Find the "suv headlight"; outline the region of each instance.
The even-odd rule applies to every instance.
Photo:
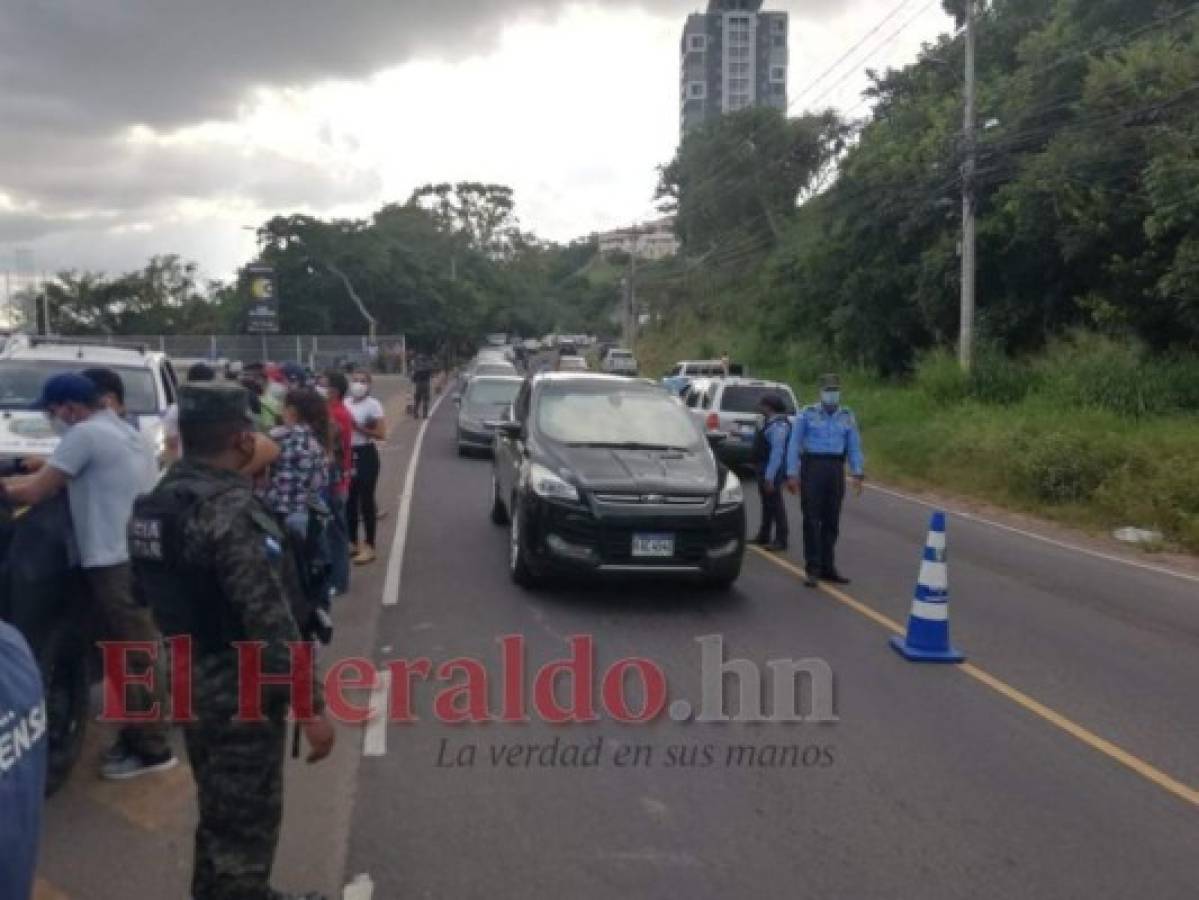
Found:
[[[541,498],[573,502],[578,502],[579,496],[577,488],[546,467],[539,464],[531,464],[529,471],[529,485],[535,494]]]
[[[725,508],[739,506],[745,501],[740,480],[735,473],[730,470],[726,476],[725,482],[718,499],[718,507]]]

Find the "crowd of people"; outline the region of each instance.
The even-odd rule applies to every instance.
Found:
[[[329,636],[308,625],[308,613],[328,624],[335,597],[349,591],[352,566],[374,563],[380,459],[377,444],[388,436],[387,418],[366,371],[313,373],[297,365],[248,364],[224,374],[197,362],[164,420],[164,461],[124,411],[124,386],[117,372],[100,368],[48,378],[38,404],[61,439],[47,460],[27,460],[22,474],[0,479],[0,496],[13,507],[36,505],[66,492],[75,555],[110,640],[156,646],[174,634],[220,639],[212,647],[199,646],[195,690],[198,719],[184,727],[185,744],[198,789],[200,820],[196,835],[192,897],[280,897],[268,885],[281,811],[283,725],[290,698],[269,705],[266,723],[233,723],[226,705],[237,692],[232,642],[259,639],[266,645],[264,671],[290,671],[289,645]],[[38,673],[7,650],[22,643],[16,631],[0,628],[7,678],[0,678],[0,712],[19,709],[43,722],[36,752],[24,754],[25,779],[0,778],[0,796],[21,822],[35,822],[45,763],[45,706],[30,699]],[[148,718],[123,726],[100,762],[101,777],[127,780],[177,766],[167,722]],[[131,653],[124,661],[130,684],[125,700],[130,719],[166,705],[162,661]],[[316,685],[316,709],[303,726],[315,762],[329,753],[334,740]],[[33,874],[0,852],[0,879],[17,886],[12,896],[28,897]]]

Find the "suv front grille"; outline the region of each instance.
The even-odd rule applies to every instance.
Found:
[[[593,495],[599,503],[614,506],[663,506],[680,508],[697,509],[707,506],[710,502],[710,498],[706,496],[609,493],[597,493]]]

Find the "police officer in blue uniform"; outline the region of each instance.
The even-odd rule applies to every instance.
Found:
[[[848,465],[857,496],[861,494],[864,475],[864,460],[857,423],[852,411],[841,405],[840,378],[831,373],[821,379],[821,403],[807,407],[798,415],[788,443],[787,470],[789,490],[800,492],[806,571],[805,585],[815,587],[818,578],[837,584],[846,584],[850,581],[838,572],[835,562],[835,547],[839,534],[839,521],[845,489],[845,470]]]
[[[761,502],[761,524],[754,543],[774,551],[786,551],[789,539],[789,525],[783,495],[783,487],[786,476],[786,456],[792,425],[786,414],[787,408],[782,398],[776,394],[766,394],[760,402],[759,408],[765,422],[755,436],[753,455]]]

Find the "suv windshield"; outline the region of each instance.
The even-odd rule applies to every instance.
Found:
[[[40,396],[43,384],[51,377],[58,374],[81,371],[87,364],[58,361],[8,359],[0,361],[0,409],[11,410],[30,409]],[[129,413],[137,415],[151,415],[160,413],[153,373],[150,369],[114,366],[107,366],[119,374],[124,384],[126,406]]]
[[[763,397],[770,394],[776,394],[783,400],[787,408],[787,414],[791,415],[795,413],[794,403],[789,392],[778,387],[765,386],[730,385],[725,387],[719,404],[722,411],[736,413],[759,413],[758,405]]]
[[[522,383],[518,381],[474,381],[470,386],[465,397],[465,401],[468,406],[485,406],[508,405],[514,401],[520,389]]]
[[[550,384],[542,392],[537,406],[536,419],[538,429],[550,439],[569,444],[612,446],[641,446],[696,449],[703,443],[690,418],[679,404],[661,391],[637,384],[585,383]]]
[[[515,368],[511,365],[507,363],[493,362],[495,363],[484,363],[477,366],[474,372],[475,376],[496,375],[510,375],[515,373]]]

